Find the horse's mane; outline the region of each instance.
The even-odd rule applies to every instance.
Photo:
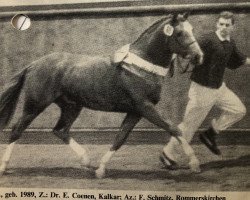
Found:
[[[171,14],[167,16],[158,20],[155,22],[145,30],[144,31],[133,43],[133,44],[137,42],[147,34],[148,35],[152,33],[152,32],[156,30],[154,29],[159,26],[159,24],[163,23],[162,22],[172,18],[172,15]]]

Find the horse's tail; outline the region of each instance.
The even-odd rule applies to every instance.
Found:
[[[14,76],[11,80],[6,86],[1,94],[0,99],[0,130],[4,129],[7,126],[11,119],[14,113],[18,100],[18,98],[20,94],[25,80],[25,76],[28,68],[26,68]]]

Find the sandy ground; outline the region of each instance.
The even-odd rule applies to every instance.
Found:
[[[153,144],[137,145],[124,145],[115,155],[107,167],[107,174],[106,178],[100,180],[95,178],[94,171],[102,155],[109,149],[110,145],[85,145],[91,158],[91,169],[84,169],[80,166],[78,157],[74,153],[68,146],[60,144],[42,144],[38,145],[30,144],[17,144],[14,149],[13,155],[6,172],[0,179],[0,187],[54,188],[88,189],[137,190],[178,191],[190,191],[194,190],[205,191],[250,191],[250,176],[249,172],[250,166],[250,145],[234,145],[220,146],[223,153],[221,157],[213,156],[203,145],[193,145],[196,153],[201,162],[202,173],[196,174],[192,173],[185,165],[186,160],[182,160],[183,169],[175,171],[169,171],[163,168],[159,160],[159,155],[162,149],[162,145]],[[5,144],[0,144],[0,157],[6,146]]]

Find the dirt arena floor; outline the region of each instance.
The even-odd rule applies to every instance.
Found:
[[[196,138],[193,144],[194,149],[201,162],[201,168],[202,172],[197,174],[191,172],[185,164],[185,159],[181,161],[182,168],[176,171],[169,171],[163,168],[159,158],[165,139],[162,133],[133,133],[126,144],[117,152],[107,167],[106,179],[95,179],[94,168],[95,170],[101,157],[109,148],[115,133],[109,134],[103,132],[101,133],[87,133],[84,135],[79,133],[73,134],[74,138],[85,147],[86,147],[91,158],[91,169],[85,169],[81,168],[78,158],[70,148],[62,143],[49,133],[26,133],[15,147],[8,169],[0,179],[0,187],[45,188],[89,189],[135,190],[176,191],[250,191],[250,153],[249,134],[243,133],[238,133],[224,134],[224,136],[219,138],[219,143],[223,153],[220,157],[212,155]],[[0,139],[0,157],[6,148],[7,132]]]

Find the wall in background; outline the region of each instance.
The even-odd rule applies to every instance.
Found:
[[[80,54],[105,55],[110,55],[117,49],[123,45],[133,41],[149,26],[155,21],[163,16],[153,16],[145,15],[138,15],[96,16],[79,15],[69,16],[63,16],[37,17],[32,23],[31,28],[25,31],[18,31],[13,28],[8,19],[0,20],[0,41],[1,45],[0,58],[0,89],[2,89],[5,83],[10,79],[13,74],[22,69],[31,62],[47,54],[54,52],[67,52]],[[189,77],[190,74],[178,74],[178,71],[172,79],[166,78],[163,88],[161,101],[157,106],[157,108],[164,119],[170,119],[176,123],[179,123],[183,115],[187,100],[187,94],[190,82]],[[98,112],[89,110],[84,108],[81,114],[74,124],[74,128],[84,128],[119,127],[124,115],[124,114]],[[242,100],[246,105],[248,110],[250,110],[250,76],[249,69],[244,68],[233,71],[227,70],[225,76],[226,83]],[[249,29],[250,16],[245,12],[237,12],[236,30],[234,35],[240,49],[248,55],[250,55],[249,44],[250,27]],[[204,14],[198,14],[191,16],[189,21],[193,24],[197,37],[205,31],[214,30],[214,22],[217,15],[212,13]],[[35,128],[52,128],[58,118],[59,110],[55,105],[51,105],[32,123],[30,127]],[[250,114],[248,113],[246,117],[233,127],[245,129],[249,127]],[[10,126],[14,123],[21,114],[22,104],[22,95],[15,116]],[[142,120],[137,127],[154,127],[153,125],[144,120]],[[212,111],[209,116],[204,125],[205,127],[211,117],[215,117],[220,113],[216,111]]]

